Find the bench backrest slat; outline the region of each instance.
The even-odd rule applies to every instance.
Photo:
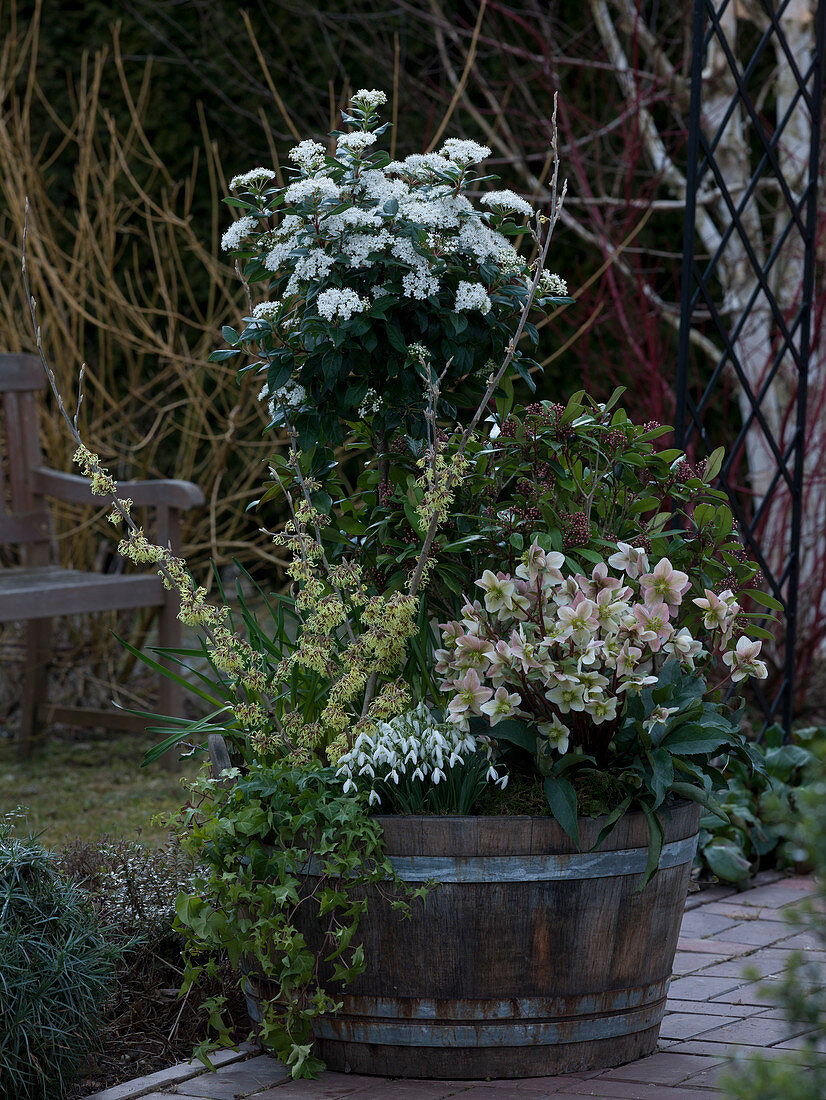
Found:
[[[2,396],[3,422],[0,434],[0,544],[21,546],[25,564],[46,564],[49,560],[50,518],[44,497],[35,490],[31,471],[42,463],[40,444],[36,393],[46,387],[45,375],[39,357],[23,354],[0,354],[0,392]]]

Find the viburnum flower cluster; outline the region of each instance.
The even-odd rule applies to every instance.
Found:
[[[500,775],[489,759],[489,746],[467,731],[438,720],[423,702],[415,708],[386,722],[376,723],[371,730],[359,734],[351,750],[338,760],[337,777],[343,781],[345,794],[361,788],[369,790],[368,799],[370,805],[388,803],[423,801],[441,784],[448,788],[457,774],[471,767],[474,788],[480,781],[497,783],[501,788],[507,784],[507,774]],[[461,806],[449,812],[467,812]]]
[[[670,658],[690,672],[703,667],[720,651],[733,679],[767,677],[766,665],[759,659],[761,643],[737,634],[738,605],[731,591],[705,592],[691,601],[703,611],[706,634],[701,641],[680,623],[681,609],[690,592],[691,579],[664,557],[651,567],[645,551],[622,542],[608,559],[595,565],[589,576],[565,570],[564,554],[545,550],[535,539],[513,575],[486,569],[476,583],[484,598],[465,602],[460,619],[441,625],[444,648],[436,651],[436,669],[448,699],[448,719],[460,730],[468,730],[471,717],[484,717],[492,727],[513,716],[530,719],[551,747],[563,753],[572,747],[610,741],[622,715],[624,697],[656,684],[658,669]],[[649,726],[667,723],[672,715],[655,711],[648,719]]]
[[[231,180],[240,217],[224,232],[223,247],[248,259],[250,278],[269,282],[269,300],[254,309],[237,344],[258,344],[270,394],[292,381],[306,392],[306,405],[293,416],[300,435],[320,403],[354,420],[369,388],[382,394],[382,407],[370,416],[383,432],[397,429],[406,417],[408,432],[423,437],[425,400],[418,356],[408,350],[419,343],[447,366],[443,392],[466,383],[480,392],[490,358],[497,359],[505,349],[533,281],[532,267],[508,239],[530,231],[523,222],[536,214],[530,203],[510,190],[486,191],[476,204],[469,195],[483,180],[476,167],[490,155],[490,148],[470,140],[448,138],[438,151],[392,160],[376,143],[386,128],[377,112],[386,100],[383,92],[361,89],[342,116],[350,132],[334,131],[329,149],[317,141],[303,140],[289,152],[293,179],[285,187],[274,187],[273,173],[258,167]],[[567,299],[567,287],[560,277],[543,271],[535,300],[537,307]],[[321,436],[335,436],[333,425],[321,419]]]

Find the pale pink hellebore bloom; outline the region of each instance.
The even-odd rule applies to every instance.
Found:
[[[451,700],[448,706],[449,718],[451,722],[462,724],[466,721],[468,714],[479,714],[481,704],[487,702],[493,694],[492,689],[482,686],[476,669],[472,668],[467,670],[463,678],[454,682],[453,689],[456,693]]]
[[[667,558],[663,558],[657,564],[652,572],[640,576],[640,586],[644,593],[644,600],[646,604],[651,604],[663,602],[671,608],[679,607],[682,601],[682,597],[691,585],[687,573],[674,569]]]
[[[706,629],[712,630],[719,629],[727,633],[731,621],[740,609],[731,590],[727,589],[721,592],[719,596],[711,590],[704,589],[705,596],[701,598],[695,598],[691,601],[703,612],[703,623]]]

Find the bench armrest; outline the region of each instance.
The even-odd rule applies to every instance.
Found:
[[[124,498],[131,498],[136,507],[163,507],[184,510],[203,505],[206,501],[202,492],[193,482],[171,479],[118,482],[119,495]],[[57,471],[41,466],[30,471],[35,492],[71,503],[101,504],[103,499],[92,494],[88,481],[84,476]]]

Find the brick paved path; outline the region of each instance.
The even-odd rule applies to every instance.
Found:
[[[805,934],[797,934],[785,921],[785,911],[815,890],[811,879],[759,875],[753,888],[741,894],[719,887],[689,897],[658,1052],[637,1062],[604,1071],[551,1078],[483,1082],[395,1080],[327,1072],[317,1081],[292,1082],[276,1060],[249,1052],[222,1054],[217,1072],[206,1074],[199,1065],[183,1065],[95,1094],[87,1100],[166,1100],[170,1095],[207,1100],[339,1100],[440,1100],[451,1096],[467,1100],[580,1100],[584,1097],[613,1100],[709,1100],[720,1095],[715,1083],[722,1068],[750,1048],[767,1049],[778,1059],[799,1047],[804,1028],[788,1024],[778,1009],[758,995],[759,984],[742,976],[746,965],[757,969],[770,987],[792,949],[801,949],[814,959],[826,961],[826,954]]]

